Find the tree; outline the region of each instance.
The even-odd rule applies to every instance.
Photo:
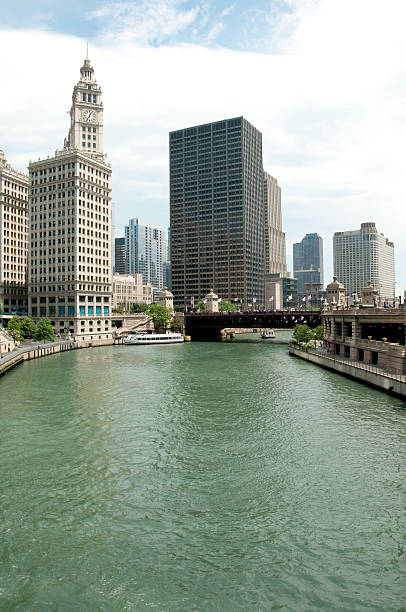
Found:
[[[149,305],[145,305],[146,307],[144,311],[147,314],[152,318],[155,330],[157,331],[161,328],[167,329],[169,326],[172,319],[172,313],[171,309],[161,305],[153,304]]]
[[[172,320],[170,324],[170,327],[171,331],[176,332],[182,333],[183,331],[183,326],[181,322],[177,320]]]
[[[294,329],[293,336],[293,341],[296,343],[306,343],[310,342],[310,340],[314,339],[314,335],[312,331],[307,324],[297,324]]]
[[[122,314],[124,313],[124,309],[123,306],[119,306],[117,307],[112,309],[113,314],[114,313],[118,313]]]
[[[313,338],[315,333],[316,335],[316,340],[323,340],[324,336],[324,329],[322,325],[320,325],[318,326],[312,330],[313,336]]]
[[[198,310],[201,312],[205,311],[205,305],[204,300],[200,300],[200,301],[196,303],[193,310],[195,311],[199,311]]]
[[[131,304],[131,307],[130,312],[133,313],[145,313],[147,310],[149,305],[145,304]]]
[[[41,318],[38,322],[35,333],[35,340],[39,341],[44,340],[53,341],[55,338],[55,334],[52,326],[48,318]]]
[[[25,317],[21,322],[21,332],[23,337],[26,338],[33,338],[35,335],[37,327],[36,326],[32,318],[30,317]]]
[[[237,310],[238,308],[237,306],[226,300],[221,300],[218,304],[219,311],[222,312],[232,312]]]
[[[22,327],[20,318],[16,315],[15,315],[8,321],[7,331],[13,338],[15,341],[19,341],[23,340]]]

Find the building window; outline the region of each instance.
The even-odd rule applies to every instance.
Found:
[[[104,306],[104,316],[108,316],[109,314],[109,308],[108,306]]]
[[[85,306],[80,305],[79,308],[79,313],[81,316],[85,315]]]
[[[101,306],[96,306],[96,315],[101,315]]]
[[[58,310],[59,314],[59,316],[65,316],[65,306],[59,306]]]
[[[69,305],[68,308],[68,315],[70,316],[74,316],[75,312],[75,307],[73,305]]]
[[[89,317],[91,315],[93,315],[94,307],[89,305],[88,308],[88,313]]]

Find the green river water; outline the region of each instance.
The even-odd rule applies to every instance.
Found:
[[[74,351],[25,363],[0,379],[0,611],[54,611],[269,611],[358,610],[406,611],[406,402],[289,356],[286,346],[236,341],[232,343],[195,343],[167,346],[108,347]]]

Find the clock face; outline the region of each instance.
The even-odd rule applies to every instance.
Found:
[[[83,120],[90,123],[95,123],[96,121],[96,115],[95,111],[87,109],[83,111]]]

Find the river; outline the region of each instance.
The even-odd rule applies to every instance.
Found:
[[[0,611],[66,611],[267,611],[406,610],[406,405],[403,401],[287,355],[287,346],[235,341],[162,346],[107,347],[73,351],[25,363],[0,379],[0,504],[1,520],[0,575]]]

